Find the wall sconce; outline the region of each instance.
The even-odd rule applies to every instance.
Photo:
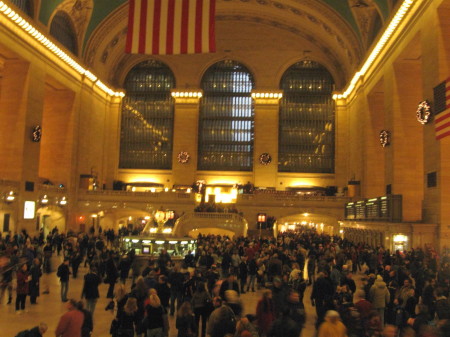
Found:
[[[47,205],[49,201],[47,195],[45,195],[41,198],[40,203],[43,205]]]
[[[264,213],[259,213],[257,218],[259,223],[263,223],[266,222],[266,214]]]
[[[15,195],[13,191],[11,191],[6,195],[5,200],[8,204],[9,203],[13,202],[15,199]]]
[[[63,206],[67,205],[67,200],[65,196],[63,196],[59,202],[60,205]]]

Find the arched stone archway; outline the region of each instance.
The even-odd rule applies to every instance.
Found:
[[[185,236],[190,234],[196,237],[199,233],[206,234],[222,234],[227,233],[228,235],[245,236],[247,235],[248,225],[247,221],[239,215],[234,213],[199,213],[193,212],[191,213],[187,213],[180,217],[176,222],[173,230],[174,236]]]

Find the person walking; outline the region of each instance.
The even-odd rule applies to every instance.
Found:
[[[86,298],[86,310],[90,312],[93,316],[96,304],[99,297],[99,292],[98,288],[101,282],[101,280],[94,267],[90,267],[89,271],[84,277],[84,283],[81,298]]]
[[[147,320],[146,325],[147,337],[161,337],[168,336],[169,329],[169,325],[167,317],[167,313],[161,304],[159,297],[155,294],[151,294],[149,297],[149,304],[145,308]]]
[[[266,336],[269,332],[272,325],[275,319],[275,313],[274,306],[272,298],[272,292],[269,288],[262,291],[262,298],[258,301],[256,309],[256,316],[258,324],[259,332],[260,336]]]
[[[212,308],[212,301],[211,297],[207,291],[205,283],[201,282],[198,282],[197,287],[192,297],[191,301],[194,312],[196,325],[196,331],[201,331],[201,337],[205,337],[206,333],[206,324]],[[200,317],[202,321],[201,330],[199,329]]]
[[[194,316],[190,302],[184,302],[181,306],[177,313],[176,323],[176,327],[178,331],[177,337],[192,337],[197,336],[197,330],[198,324],[196,324]]]
[[[114,288],[116,283],[119,276],[119,275],[115,259],[115,253],[111,251],[109,258],[106,262],[106,280],[109,285],[108,291],[107,294],[107,298],[113,299],[114,295]]]
[[[370,289],[369,294],[369,299],[372,304],[374,309],[379,313],[381,320],[382,326],[384,326],[384,313],[386,305],[390,302],[390,294],[385,282],[383,280],[382,276],[378,275],[373,285]]]
[[[57,275],[60,279],[61,287],[61,298],[62,302],[66,302],[68,301],[67,296],[69,285],[69,278],[70,274],[69,263],[69,258],[65,258],[63,263],[59,266],[57,271]]]
[[[73,299],[67,301],[66,307],[68,311],[60,317],[59,322],[55,331],[55,336],[60,337],[78,337],[82,336],[82,328],[84,320],[84,314],[78,310],[78,302]]]
[[[325,320],[320,326],[318,332],[318,337],[347,337],[347,330],[344,324],[341,322],[339,313],[333,310],[328,310],[325,315]]]
[[[40,292],[40,279],[42,275],[41,264],[39,259],[35,258],[32,265],[30,269],[30,276],[31,278],[29,283],[29,287],[30,303],[33,304],[37,304],[36,300],[38,296],[39,298]]]
[[[134,337],[134,332],[140,323],[139,319],[137,302],[136,298],[131,297],[127,299],[125,305],[123,306],[123,310],[117,312],[117,315],[115,319],[117,328],[115,331],[111,331],[113,337]]]
[[[29,292],[29,285],[30,277],[28,271],[28,267],[26,263],[25,262],[17,272],[17,277],[16,275],[17,280],[16,299],[16,314],[21,314],[25,309],[25,307],[26,297]]]
[[[83,313],[83,317],[84,317],[82,326],[81,331],[81,337],[90,337],[93,330],[93,316],[91,312],[84,308],[84,303],[80,300],[77,304],[77,310],[78,310]]]

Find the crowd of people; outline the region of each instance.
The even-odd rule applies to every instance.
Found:
[[[223,337],[232,335],[238,337],[301,337],[307,314],[316,317],[316,332],[318,337],[345,337],[450,336],[450,256],[446,251],[439,255],[431,248],[392,253],[381,247],[374,247],[319,233],[308,227],[299,231],[280,234],[277,238],[229,238],[225,236],[198,236],[196,251],[187,253],[183,260],[174,261],[165,250],[155,259],[150,258],[142,266],[142,259],[136,256],[134,251],[119,251],[114,244],[115,234],[108,231],[97,236],[92,233],[75,236],[65,236],[54,231],[47,237],[30,238],[25,232],[0,238],[0,301],[13,302],[13,278],[16,285],[15,309],[18,314],[25,312],[27,295],[33,305],[40,294],[40,278],[43,273],[55,272],[61,283],[61,301],[66,303],[67,311],[61,318],[56,330],[56,336],[90,336],[94,328],[95,307],[99,296],[99,284],[108,283],[109,309],[114,311],[110,332],[113,337],[165,337],[169,335],[169,317],[174,316],[178,337]],[[78,268],[83,263],[90,270],[83,275],[82,301],[67,298],[67,291],[71,278],[78,278]],[[254,309],[243,310],[242,293],[260,291],[261,297]],[[42,323],[32,329],[21,332],[18,336],[42,336],[48,328]],[[64,261],[58,266],[51,266],[51,254],[61,254]],[[305,301],[310,301],[316,312],[305,312]],[[311,286],[310,297],[305,299],[305,290]]]

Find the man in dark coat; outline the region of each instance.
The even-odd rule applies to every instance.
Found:
[[[32,265],[30,269],[30,275],[31,279],[29,283],[29,287],[30,301],[31,304],[36,304],[36,298],[39,297],[40,293],[40,286],[39,288],[40,280],[41,275],[42,277],[41,264],[39,258],[35,258]]]
[[[111,251],[109,259],[106,262],[106,280],[109,285],[109,286],[107,294],[107,298],[111,298],[111,300],[114,296],[114,288],[117,281],[119,275],[118,272],[115,259],[115,253]]]
[[[323,322],[325,314],[327,310],[332,310],[334,306],[333,307],[332,299],[334,292],[334,288],[333,284],[331,280],[326,272],[320,272],[319,276],[313,286],[311,297],[312,304],[316,306],[317,322],[317,327]]]
[[[235,281],[235,276],[232,274],[230,274],[222,283],[219,292],[219,296],[223,299],[225,299],[225,291],[229,290],[233,290],[240,294],[240,291],[239,286],[236,280]]]
[[[97,273],[96,269],[93,267],[91,267],[88,273],[84,277],[84,284],[82,292],[82,298],[86,298],[86,310],[88,311],[93,315],[97,301],[99,297],[99,292],[98,288],[101,282],[101,279]]]
[[[248,270],[247,259],[244,255],[244,258],[243,256],[239,265],[239,275],[238,275],[240,282],[240,291],[241,293],[245,293],[245,286],[247,282],[248,274]]]
[[[65,258],[63,263],[59,266],[57,271],[57,275],[60,279],[61,287],[61,298],[62,302],[68,302],[67,295],[69,284],[69,278],[70,274],[69,265],[69,258]]]

